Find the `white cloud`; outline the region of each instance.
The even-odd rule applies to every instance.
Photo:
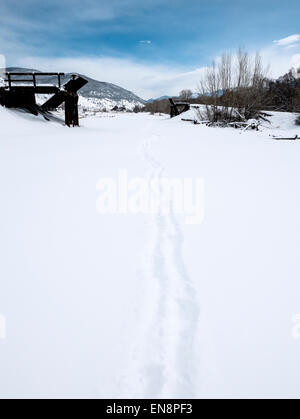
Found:
[[[4,56],[0,54],[0,82],[1,84],[1,79],[3,80],[5,77],[5,73],[4,75],[3,69],[5,69],[6,65],[5,58]]]
[[[299,34],[295,34],[279,40],[275,40],[274,43],[278,46],[290,46],[297,43],[299,40],[300,42],[300,36]]]
[[[5,68],[5,61],[6,63],[5,57],[4,55],[0,54],[0,68]]]
[[[300,47],[300,43],[296,43],[298,44],[294,44],[286,46],[285,49],[291,50],[289,49],[295,49]]]
[[[287,73],[292,67],[296,67],[300,65],[300,44],[294,43],[298,40],[300,40],[300,35],[292,35],[280,41],[276,41],[275,45],[268,46],[261,51],[262,57],[265,63],[270,65],[270,77],[277,78]]]
[[[292,63],[293,67],[298,68],[296,69],[300,68],[300,54],[296,54],[294,55],[293,55],[292,59]]]
[[[158,97],[164,95],[177,95],[183,89],[190,89],[197,92],[197,87],[205,69],[204,67],[188,70],[177,69],[172,66],[162,65],[145,64],[129,59],[124,59],[108,57],[89,57],[67,58],[53,58],[27,57],[16,61],[16,65],[25,67],[34,68],[44,71],[59,71],[81,73],[101,81],[105,81],[115,84],[132,91],[141,97],[147,99],[151,97]]]
[[[164,64],[158,65],[155,63],[144,63],[132,58],[118,58],[106,56],[72,57],[59,58],[34,56],[29,53],[25,58],[26,49],[14,48],[17,52],[15,56],[24,58],[16,58],[12,61],[13,65],[34,68],[44,71],[54,71],[75,72],[85,74],[95,79],[113,83],[132,91],[144,99],[159,97],[163,95],[177,95],[182,89],[190,89],[196,93],[199,83],[207,67],[201,66],[191,66],[183,68],[175,64],[170,65]],[[260,51],[265,65],[270,65],[270,77],[277,78],[288,72],[291,67],[300,67],[300,48],[295,44],[295,48],[291,49],[275,44],[271,44]],[[205,63],[209,66],[210,62]]]
[[[72,72],[84,74],[98,80],[112,83],[132,91],[144,99],[159,97],[163,95],[177,95],[182,89],[190,89],[197,93],[199,82],[208,67],[201,66],[182,69],[178,66],[170,65],[145,64],[133,59],[118,58],[110,57],[95,57],[55,58],[33,57],[28,57],[16,60],[14,65],[38,69],[44,71],[55,71]],[[269,76],[273,78],[277,78],[288,72],[291,67],[300,67],[300,51],[294,51],[283,49],[272,45],[260,51],[264,64],[270,66],[270,71]]]
[[[21,0],[0,0],[1,14],[5,16],[4,25],[12,24],[14,20],[19,20],[22,26],[25,25],[39,24],[47,28],[51,27],[61,32],[64,28],[57,25],[57,22],[63,23],[67,25],[71,25],[80,21],[109,21],[119,17],[123,17],[134,16],[148,11],[160,5],[164,4],[165,0],[148,0],[144,3],[139,0],[84,0],[84,2],[81,0],[52,0],[44,5],[40,0],[25,0],[23,3],[29,2],[27,9],[34,10],[38,17],[41,12],[50,18],[41,20],[38,19],[34,20],[30,14],[22,13],[22,8],[17,8]],[[14,25],[15,30],[18,30],[18,26]],[[52,22],[51,17],[56,21]],[[15,18],[19,15],[22,17]]]
[[[142,44],[146,44],[150,45],[152,42],[149,40],[141,40],[140,43]]]

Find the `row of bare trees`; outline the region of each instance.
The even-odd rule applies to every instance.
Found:
[[[144,106],[136,106],[133,111],[136,113],[143,112],[148,112],[152,114],[161,113],[169,114],[170,112],[170,103],[168,99],[164,99],[160,100],[154,100],[156,101],[146,103]]]
[[[202,104],[199,110],[200,118],[211,123],[228,124],[239,122],[245,122],[251,119],[257,119],[263,116],[261,110],[279,110],[293,112],[300,112],[300,79],[296,79],[291,72],[275,81],[268,79],[269,68],[263,65],[261,56],[258,54],[254,57],[241,49],[235,54],[223,54],[221,58],[213,63],[207,70],[199,84],[198,95],[193,94],[191,90],[187,89],[181,91],[178,97],[173,99],[195,104]],[[167,98],[149,103],[143,108],[136,108],[135,112],[144,111],[154,113],[169,113],[170,107]]]
[[[289,72],[275,81],[270,81],[267,93],[267,104],[270,109],[274,110],[292,112],[300,112],[300,79],[296,77],[296,71],[290,70]]]
[[[201,110],[201,117],[213,123],[220,122],[229,123],[235,121],[242,121],[257,118],[260,110],[264,108],[265,96],[267,81],[268,69],[263,66],[261,57],[258,53],[254,59],[246,52],[239,50],[236,55],[224,54],[218,62],[214,62],[212,66],[208,68],[199,88],[203,102],[205,103],[205,110]]]
[[[214,62],[208,69],[203,79],[200,83],[198,97],[195,98],[191,90],[187,89],[181,91],[177,99],[191,103],[200,103],[205,104],[205,111],[202,111],[201,117],[211,122],[226,121],[230,122],[232,121],[255,118],[259,110],[262,109],[264,102],[264,93],[266,85],[267,75],[267,70],[263,67],[261,58],[258,54],[253,60],[247,52],[239,50],[236,55],[224,54],[218,62]],[[159,100],[151,103],[147,103],[144,110],[153,113],[169,113],[169,104],[168,100]],[[142,109],[135,109],[136,113]]]

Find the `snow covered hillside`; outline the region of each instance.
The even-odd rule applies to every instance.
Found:
[[[6,338],[0,337],[0,397],[82,397],[105,398],[166,397],[171,398],[214,397],[299,397],[300,373],[300,264],[299,260],[300,230],[299,164],[300,142],[275,141],[271,136],[300,134],[291,114],[273,114],[273,124],[259,132],[205,127],[181,121],[182,116],[172,119],[142,114],[123,114],[84,118],[79,129],[69,129],[57,121],[47,122],[42,118],[0,108],[0,187],[1,193],[0,234],[0,315],[6,326]],[[150,179],[163,176],[173,178],[203,178],[205,218],[201,224],[187,225],[184,215],[177,215],[170,199],[170,213],[146,214],[100,214],[96,207],[99,179],[117,179],[121,171],[126,171],[131,178]]]

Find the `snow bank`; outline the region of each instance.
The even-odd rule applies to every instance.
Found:
[[[298,134],[299,136],[299,127],[296,126],[295,121],[298,115],[294,113],[280,112],[273,112],[267,111],[267,113],[272,116],[266,118],[271,122],[269,123],[261,120],[260,130],[263,135],[267,134],[268,135],[281,136],[283,135],[293,137]],[[195,120],[202,123],[201,110],[204,114],[205,109],[205,105],[192,105],[190,110],[172,119],[174,124],[178,123],[182,123],[182,119],[191,120]]]
[[[197,126],[182,122],[180,118],[155,117],[145,114],[117,115],[113,118],[85,118],[78,129],[70,129],[57,123],[0,108],[0,188],[1,192],[0,225],[1,279],[0,314],[6,321],[7,339],[0,339],[0,397],[147,397],[299,397],[300,355],[296,321],[300,312],[299,294],[300,200],[298,192],[300,142],[275,142],[266,131],[261,133]],[[102,178],[117,178],[120,169],[127,170],[130,177],[203,177],[205,182],[205,219],[202,225],[188,226],[180,215],[101,215],[96,211],[97,181]],[[283,115],[275,114],[274,133],[293,130]]]

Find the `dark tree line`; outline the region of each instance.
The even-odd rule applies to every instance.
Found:
[[[282,77],[275,81],[269,81],[268,87],[266,95],[267,106],[271,109],[282,111],[293,112],[300,112],[300,79],[296,79],[294,72],[291,70],[290,72]]]

